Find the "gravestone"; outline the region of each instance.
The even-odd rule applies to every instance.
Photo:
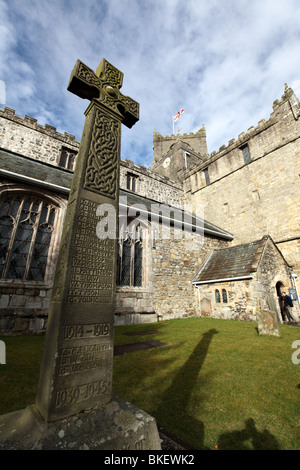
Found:
[[[69,449],[160,449],[160,442],[155,419],[112,394],[113,352],[113,327],[114,323],[117,235],[118,223],[120,144],[122,123],[131,128],[139,118],[139,104],[120,93],[124,74],[103,58],[96,73],[78,60],[71,75],[68,90],[91,101],[85,113],[86,118],[72,182],[56,270],[37,395],[35,404],[28,409],[0,417],[0,448]]]
[[[280,337],[280,335],[277,318],[276,312],[271,310],[263,309],[257,309],[256,315],[257,315],[258,328],[258,332],[260,335]]]

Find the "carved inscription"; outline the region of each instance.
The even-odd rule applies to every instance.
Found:
[[[94,344],[60,349],[59,354],[59,376],[83,372],[89,370],[101,367],[109,368],[109,356],[104,351],[111,351],[110,343],[104,343],[100,344]]]
[[[107,336],[110,331],[110,325],[107,323],[94,323],[92,324],[65,325],[65,334],[64,338],[65,340],[81,338],[86,338],[103,336]]]
[[[84,188],[91,191],[107,196],[114,199],[116,198],[118,179],[118,159],[120,151],[120,124],[112,119],[107,117],[97,110],[93,129],[86,170]]]
[[[99,240],[96,233],[96,227],[99,220],[96,216],[96,212],[98,205],[96,202],[82,198],[80,202],[79,215],[73,250],[73,255],[69,286],[68,291],[68,302],[73,303],[113,303],[114,274],[114,241],[110,239]]]
[[[142,450],[144,449],[145,439],[144,437],[141,437],[141,439],[134,441],[133,445],[133,449],[132,447],[132,444],[125,444],[123,447],[124,450]]]
[[[55,404],[57,409],[58,408],[76,403],[86,400],[88,400],[95,396],[99,396],[103,395],[107,393],[110,387],[110,379],[104,379],[98,381],[85,384],[57,391]]]

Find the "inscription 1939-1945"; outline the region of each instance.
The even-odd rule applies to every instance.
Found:
[[[95,396],[100,396],[105,394],[109,388],[110,384],[110,379],[103,379],[101,380],[84,384],[57,391],[55,404],[57,409],[58,408],[82,401],[90,399]]]

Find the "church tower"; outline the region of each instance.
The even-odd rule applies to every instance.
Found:
[[[206,131],[204,126],[195,133],[171,135],[172,136],[163,136],[155,131],[153,135],[153,144],[154,156],[151,170],[159,174],[167,177],[174,181],[183,181],[184,175],[185,173],[206,160],[208,156],[206,137]]]

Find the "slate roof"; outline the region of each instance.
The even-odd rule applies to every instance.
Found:
[[[194,284],[200,283],[203,284],[213,281],[247,277],[251,279],[251,275],[257,271],[260,261],[263,255],[264,249],[269,238],[270,237],[266,236],[261,239],[247,244],[239,245],[218,250],[214,250],[193,280]]]
[[[71,172],[60,167],[56,167],[50,164],[36,160],[11,152],[3,150],[0,150],[0,169],[5,171],[12,172],[14,177],[18,180],[18,175],[36,179],[37,180],[60,186],[68,189],[70,188],[73,174]],[[4,176],[8,176],[4,172]]]
[[[193,225],[193,227],[197,227],[200,229],[203,227],[205,233],[210,234],[219,238],[230,240],[234,238],[232,234],[209,222],[182,210],[182,209],[169,206],[170,210],[170,218],[173,223],[177,221],[181,222],[185,220]],[[133,208],[139,204],[140,204],[146,207],[150,216],[152,207],[151,209],[152,204],[168,205],[167,201],[164,203],[149,199],[134,193],[124,190],[120,189],[119,196],[127,196],[127,205]],[[185,214],[191,216],[185,218]]]

